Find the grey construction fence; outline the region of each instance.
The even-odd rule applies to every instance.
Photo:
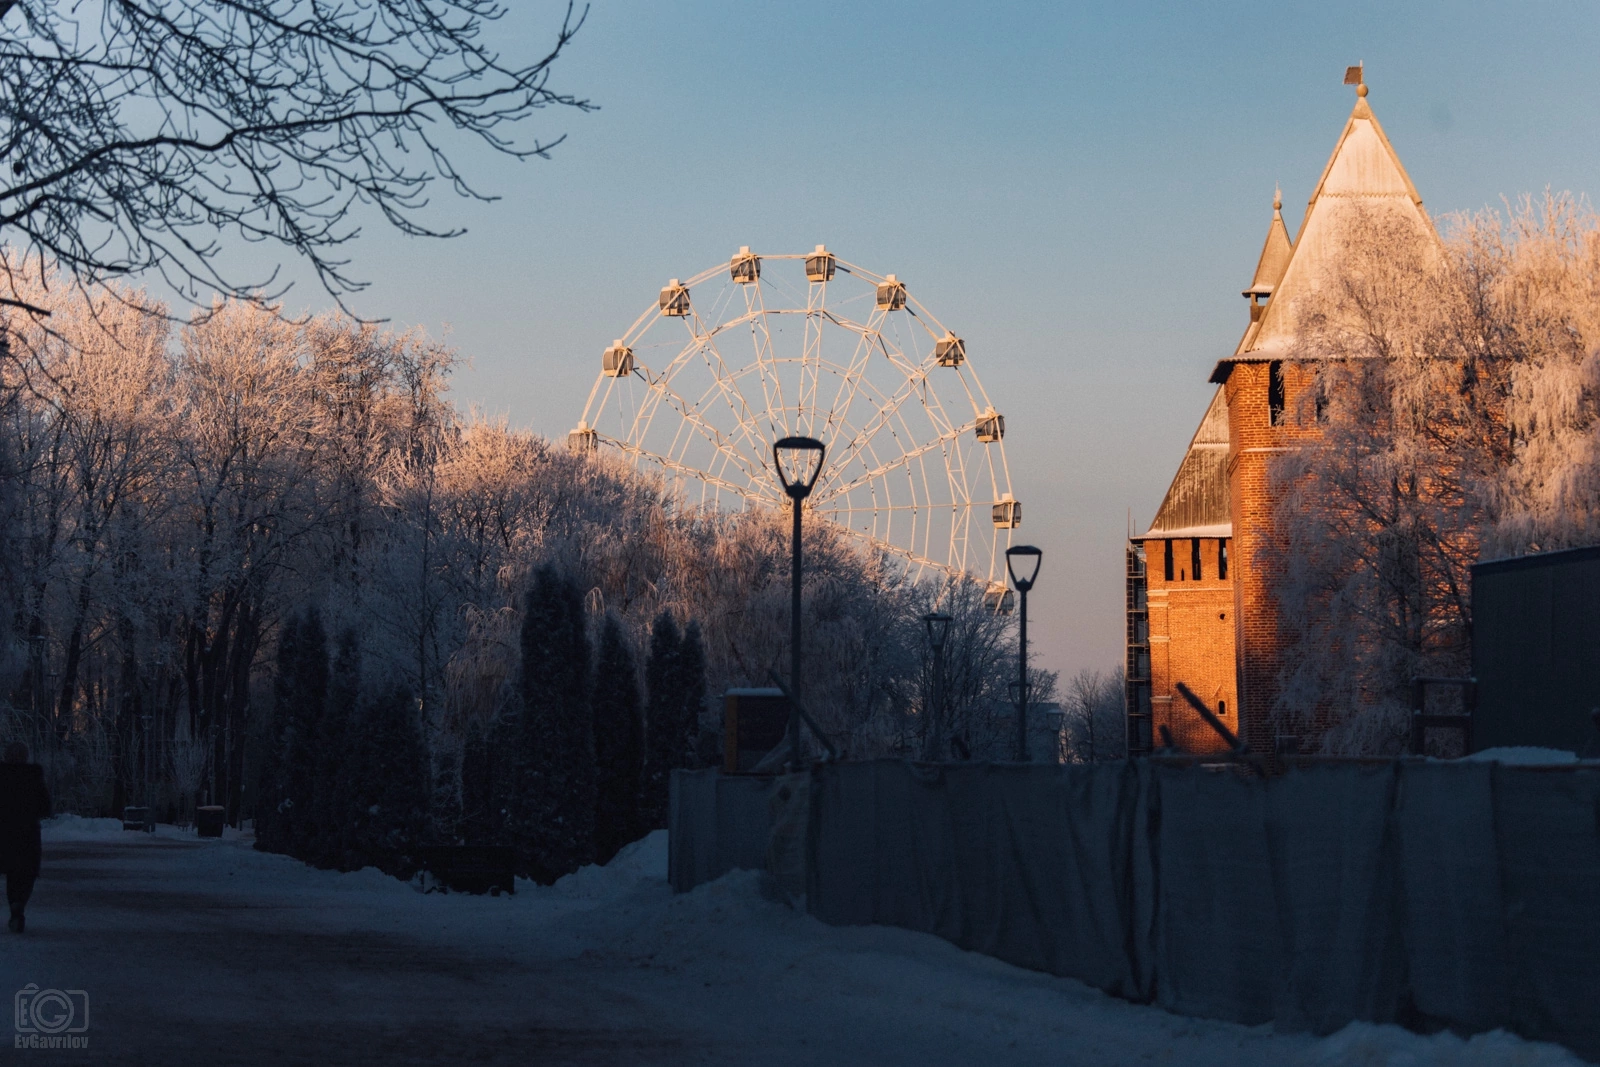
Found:
[[[671,836],[673,886],[681,892],[736,867],[763,868],[774,834],[797,802],[804,803],[804,885],[809,912],[833,924],[887,924],[918,930],[1022,966],[1082,980],[1111,994],[1185,1014],[1328,1033],[1355,1019],[1474,1033],[1501,1027],[1600,1059],[1600,764],[1539,768],[1475,762],[1312,763],[1271,778],[1145,761],[1083,766],[927,765],[888,760],[820,765],[806,781],[727,778],[711,771],[675,774]]]

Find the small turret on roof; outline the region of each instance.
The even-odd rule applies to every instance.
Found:
[[[1281,214],[1281,189],[1274,193],[1273,216],[1251,285],[1241,294],[1250,300],[1250,324],[1235,353],[1247,350],[1262,319],[1271,298],[1287,269],[1293,253],[1293,248]]]
[[[1367,101],[1367,85],[1356,80],[1357,100],[1332,154],[1308,202],[1306,214],[1279,279],[1273,285],[1270,300],[1251,325],[1233,356],[1219,362],[1210,380],[1225,383],[1234,361],[1284,359],[1293,347],[1296,328],[1295,303],[1318,290],[1338,272],[1338,260],[1348,235],[1360,217],[1379,212],[1401,222],[1400,232],[1409,231],[1413,239],[1437,247],[1439,238],[1416,190]]]

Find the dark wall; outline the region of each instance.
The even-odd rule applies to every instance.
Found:
[[[1600,704],[1600,546],[1483,563],[1473,566],[1473,668],[1480,687],[1472,737],[1474,750],[1510,745],[1531,745],[1570,750],[1586,756],[1600,756],[1600,738],[1589,712]]]

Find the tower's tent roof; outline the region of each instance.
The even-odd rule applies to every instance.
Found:
[[[1228,475],[1229,427],[1227,406],[1223,388],[1219,386],[1198,428],[1149,530],[1137,539],[1180,537],[1230,537],[1232,533]]]
[[[1283,274],[1259,323],[1252,326],[1233,357],[1220,362],[1211,380],[1224,382],[1234,361],[1283,358],[1292,352],[1297,324],[1297,305],[1323,288],[1338,271],[1341,250],[1356,224],[1368,224],[1374,213],[1393,218],[1418,241],[1437,247],[1438,236],[1409,177],[1363,94],[1359,96],[1332,154],[1310,198],[1305,217]]]

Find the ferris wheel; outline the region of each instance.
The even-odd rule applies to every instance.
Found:
[[[743,247],[729,262],[664,286],[655,302],[600,356],[600,371],[568,447],[579,453],[614,447],[640,467],[661,472],[683,504],[731,509],[789,507],[772,466],[774,440],[794,434],[818,438],[827,447],[826,463],[805,506],[811,514],[831,520],[863,542],[902,559],[916,578],[930,573],[985,581],[993,599],[1004,591],[1003,554],[1021,520],[1021,505],[1012,494],[1003,445],[1005,419],[990,402],[967,356],[965,342],[935,318],[894,274],[878,275],[840,259],[820,245],[811,253],[760,256]]]

